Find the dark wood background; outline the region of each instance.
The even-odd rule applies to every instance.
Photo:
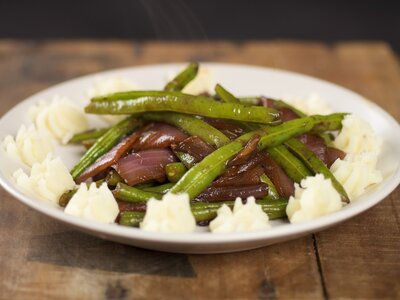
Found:
[[[168,299],[395,299],[400,297],[400,187],[378,205],[359,216],[328,230],[291,241],[255,250],[222,255],[190,255],[155,252],[101,240],[75,231],[26,207],[1,189],[0,194],[0,299]],[[107,41],[28,41],[0,40],[0,116],[25,97],[56,83],[78,76],[107,69],[145,64],[195,60],[242,63],[286,69],[319,77],[347,87],[374,101],[400,120],[400,72],[399,63],[391,48],[385,42],[342,42],[328,45],[319,42],[269,41],[186,43]]]

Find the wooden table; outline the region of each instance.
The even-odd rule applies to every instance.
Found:
[[[390,298],[400,298],[400,188],[378,205],[361,215],[329,230],[284,243],[246,252],[217,255],[189,255],[154,252],[101,240],[75,231],[26,207],[1,190],[0,215],[0,299],[41,299],[45,298],[96,299],[129,299],[158,298],[185,299],[253,299]],[[158,63],[196,60],[241,63],[280,68],[316,76],[345,86],[373,100],[400,120],[400,71],[398,59],[387,44],[380,42],[349,42],[330,45],[313,42],[280,41],[235,43],[225,42],[201,43],[138,43],[115,41],[75,41],[21,42],[2,40],[0,44],[0,114],[2,115],[20,100],[51,85],[77,76],[112,68]]]

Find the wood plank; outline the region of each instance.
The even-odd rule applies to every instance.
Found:
[[[400,224],[399,220],[400,204],[400,188],[397,188],[393,193],[377,206],[363,214],[340,225],[317,234],[318,248],[328,295],[332,298],[393,299],[400,297]],[[387,45],[382,43],[342,43],[335,46],[334,50],[337,70],[333,80],[354,90],[377,103],[400,121],[400,71],[397,59]]]
[[[8,257],[0,260],[0,298],[30,298],[34,299],[63,297],[72,299],[93,298],[123,299],[128,298],[164,298],[185,299],[189,298],[282,299],[302,298],[307,299],[320,299],[324,297],[321,275],[325,278],[328,295],[334,297],[355,297],[357,284],[364,286],[374,281],[378,291],[382,291],[383,286],[394,281],[398,266],[394,260],[398,254],[392,247],[397,246],[398,239],[388,237],[378,237],[386,249],[378,252],[386,257],[380,270],[376,261],[371,259],[378,247],[370,243],[384,230],[393,233],[394,219],[386,206],[381,210],[388,214],[389,221],[382,227],[377,227],[382,217],[382,213],[365,221],[337,230],[340,226],[317,235],[318,248],[323,274],[319,273],[312,236],[252,251],[223,255],[168,255],[103,241],[78,233],[71,233],[70,229],[25,207],[1,190],[0,195],[0,257]],[[0,42],[0,114],[4,112],[18,101],[32,93],[60,81],[89,73],[111,68],[152,63],[198,60],[245,63],[287,69],[321,77],[349,86],[383,104],[387,101],[396,105],[398,81],[393,78],[399,67],[389,67],[387,60],[376,78],[363,77],[362,63],[357,63],[358,73],[354,76],[347,54],[348,45],[338,45],[334,50],[319,43],[282,41],[238,43],[221,42],[211,43],[161,43],[157,42],[137,43],[114,41],[95,41],[19,42]],[[340,246],[344,234],[348,246],[354,238],[363,246],[368,246],[362,255],[346,257],[352,249]],[[359,44],[358,49],[354,45],[351,51],[387,53],[383,44]],[[387,201],[398,213],[398,191]],[[376,267],[380,271],[365,278],[362,273]],[[374,68],[369,71],[371,75],[380,64],[382,58],[375,58]],[[121,256],[131,257],[126,266],[121,264]],[[349,273],[349,268],[353,260],[357,261],[354,272]],[[337,279],[344,278],[351,273],[352,283]],[[365,267],[363,258],[370,259],[372,263]],[[332,253],[336,246],[344,256]],[[398,117],[398,106],[391,108]],[[377,278],[385,272],[388,279]],[[374,209],[365,214],[377,214]],[[371,54],[365,54],[366,59],[371,59]],[[372,88],[364,87],[366,81]],[[342,267],[336,269],[335,262]]]

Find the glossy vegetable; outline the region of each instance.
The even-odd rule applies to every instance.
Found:
[[[241,104],[229,103],[222,103],[208,97],[202,96],[196,96],[185,94],[178,92],[152,91],[131,91],[102,96],[93,98],[88,106],[84,107],[87,113],[104,114],[132,114],[153,111],[170,111],[203,116],[207,117],[229,119],[241,121],[268,124],[275,123],[279,123],[279,113],[274,109],[258,106],[245,106]]]
[[[294,154],[296,155],[316,174],[320,173],[324,175],[324,177],[331,180],[334,187],[342,197],[342,201],[349,202],[348,196],[345,190],[342,185],[338,182],[334,176],[321,160],[301,142],[295,139],[291,139],[285,143]]]
[[[106,133],[109,128],[104,128],[102,129],[98,129],[90,130],[83,132],[75,134],[68,142],[69,143],[79,143],[84,141],[95,140],[99,138]]]
[[[217,211],[221,206],[225,204],[232,208],[234,205],[234,201],[223,201],[225,202],[206,203],[200,202],[191,204],[191,209],[194,216],[197,222],[211,221],[213,219],[217,216]],[[274,219],[281,218],[286,216],[286,208],[288,201],[285,199],[275,199],[273,200],[257,200],[256,203],[260,205],[265,213],[269,216],[270,219]],[[122,213],[119,221],[119,224],[127,226],[139,226],[140,222],[143,220],[145,212],[131,211],[127,211]]]
[[[165,91],[180,91],[191,81],[195,78],[198,72],[199,67],[198,63],[191,63],[174,78],[169,82],[168,82],[164,88]]]
[[[142,124],[142,122],[134,117],[128,117],[107,130],[83,156],[76,166],[71,170],[71,176],[75,179],[80,175],[101,156],[106,153],[115,145],[126,135]]]
[[[307,177],[312,175],[312,174],[303,163],[302,161],[295,156],[283,145],[278,146],[269,148],[266,150],[268,153],[293,181],[298,182]]]
[[[149,200],[151,198],[161,199],[162,198],[162,194],[154,192],[147,191],[141,190],[137,188],[129,186],[123,183],[118,183],[116,187],[113,191],[113,194],[116,199],[125,201],[130,202],[145,202]]]
[[[266,148],[278,145],[296,135],[311,131],[322,131],[340,129],[342,120],[344,114],[334,114],[326,116],[311,116],[290,121],[274,127],[263,127],[258,130],[246,134],[240,137],[228,144],[218,149],[206,157],[200,162],[189,170],[176,184],[170,191],[174,193],[181,193],[185,192],[189,194],[190,199],[194,199],[198,195],[218,176],[222,174],[226,168],[226,162],[239,153],[250,138],[258,133],[261,137],[257,147],[261,150]]]
[[[144,113],[142,116],[143,120],[162,122],[175,126],[181,129],[190,135],[197,136],[209,144],[216,147],[220,147],[230,142],[229,138],[226,137],[223,133],[216,129],[212,126],[201,120],[192,116],[179,113],[166,112],[156,112],[152,113]]]
[[[165,166],[165,170],[167,178],[170,182],[174,183],[176,182],[186,173],[187,169],[183,163],[181,162],[173,162],[175,163],[170,163]]]

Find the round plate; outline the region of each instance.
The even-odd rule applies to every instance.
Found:
[[[11,161],[3,151],[0,160],[0,181],[3,187],[18,200],[32,208],[48,216],[70,225],[77,229],[102,238],[145,248],[172,252],[195,253],[211,253],[230,252],[256,248],[291,239],[327,228],[361,213],[384,199],[400,182],[399,154],[400,150],[400,128],[398,123],[384,110],[355,93],[339,86],[314,78],[285,71],[251,66],[209,63],[204,65],[211,69],[215,80],[237,95],[266,95],[278,98],[287,95],[303,97],[316,92],[334,111],[352,112],[369,121],[375,132],[384,139],[384,147],[378,163],[378,168],[382,171],[384,179],[380,184],[371,188],[356,202],[348,205],[338,212],[301,224],[290,224],[285,220],[272,221],[272,229],[243,233],[217,234],[201,231],[190,234],[175,234],[151,233],[134,228],[125,227],[114,224],[101,224],[65,214],[62,209],[50,205],[25,193],[17,187],[12,177],[13,172],[22,166],[17,162]],[[43,99],[51,99],[54,94],[66,95],[82,107],[87,100],[85,93],[96,77],[123,76],[137,83],[144,89],[162,89],[169,74],[173,73],[182,68],[185,64],[166,64],[120,69],[94,74],[69,81],[52,87],[30,97],[11,109],[0,121],[0,137],[1,141],[7,134],[15,134],[22,123],[30,124],[27,114],[29,107]],[[57,146],[56,153],[71,168],[82,153],[80,146]],[[91,122],[95,123],[95,117],[91,117]]]

